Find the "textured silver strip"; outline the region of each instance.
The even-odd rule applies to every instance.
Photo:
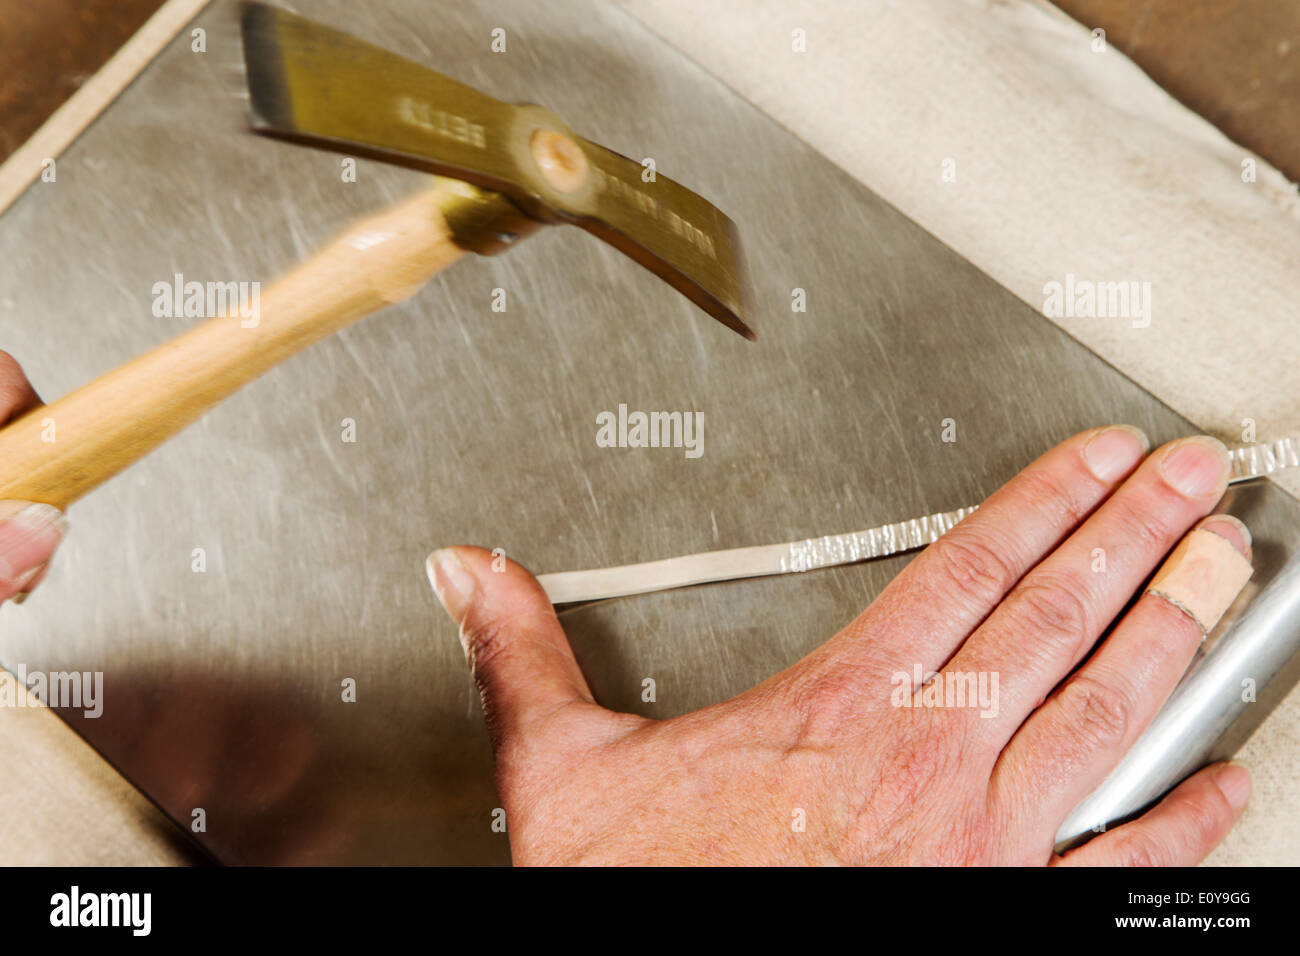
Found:
[[[971,507],[921,517],[861,531],[791,542],[707,552],[625,566],[541,575],[538,579],[553,603],[562,604],[598,600],[707,583],[812,570],[881,557],[920,548],[933,542],[976,508]]]
[[[1242,446],[1230,449],[1232,468],[1230,481],[1235,483],[1269,475],[1286,468],[1300,467],[1300,442],[1294,437],[1287,437],[1269,444],[1259,444]]]
[[[854,563],[919,549],[933,543],[979,506],[975,505],[859,531],[779,544],[715,551],[619,567],[540,575],[539,580],[555,604],[597,600],[712,582],[805,571]],[[1230,449],[1232,484],[1269,475],[1285,468],[1300,467],[1300,441],[1291,436],[1272,443],[1241,446]]]
[[[979,506],[973,506],[885,525],[863,531],[828,536],[789,543],[788,552],[780,561],[780,573],[799,572],[868,560],[917,549],[931,544]]]

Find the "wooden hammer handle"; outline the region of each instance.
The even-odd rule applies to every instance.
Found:
[[[241,387],[287,358],[352,321],[412,295],[434,275],[465,254],[455,243],[440,208],[454,184],[440,178],[433,188],[355,226],[261,293],[257,322],[236,310],[211,320],[51,404],[35,409],[0,432],[0,498],[43,502],[62,509],[148,453]]]

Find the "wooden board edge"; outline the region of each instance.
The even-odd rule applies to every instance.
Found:
[[[57,159],[130,84],[180,31],[208,6],[211,0],[168,0],[117,52],[101,69],[51,115],[41,127],[0,166],[0,216],[40,176],[47,159]]]

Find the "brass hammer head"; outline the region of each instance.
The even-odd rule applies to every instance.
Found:
[[[277,7],[248,1],[242,10],[242,32],[255,131],[355,153],[459,179],[509,199],[525,216],[539,223],[569,222],[591,232],[659,276],[711,315],[750,340],[756,336],[744,322],[740,258],[734,223],[710,202],[663,175],[643,176],[643,165],[575,135],[556,115],[537,105],[508,105],[413,61]]]

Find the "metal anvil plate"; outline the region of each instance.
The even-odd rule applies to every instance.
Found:
[[[492,829],[495,797],[486,734],[456,636],[429,589],[422,565],[432,547],[459,542],[499,547],[537,572],[595,567],[862,528],[977,502],[1045,448],[1083,427],[1128,420],[1161,441],[1195,429],[617,9],[584,3],[297,0],[296,10],[422,61],[504,100],[540,102],[566,118],[578,133],[632,157],[654,157],[658,168],[716,202],[738,223],[751,275],[756,346],[726,331],[660,282],[576,228],[547,229],[503,257],[462,262],[413,301],[366,320],[279,368],[72,510],[73,531],[46,585],[23,608],[3,610],[0,660],[38,670],[104,671],[104,716],[64,718],[186,829],[200,807],[208,825],[198,839],[220,860],[233,863],[455,863],[508,861],[507,836]],[[194,320],[154,318],[151,291],[156,282],[270,280],[351,219],[421,187],[418,174],[362,160],[357,183],[342,182],[341,156],[249,135],[234,3],[218,0],[197,22],[208,31],[206,54],[192,53],[187,30],[59,161],[57,184],[36,184],[0,220],[0,344],[21,358],[43,395],[55,398],[177,333]],[[905,563],[905,557],[852,567],[627,598],[567,612],[563,621],[600,701],[615,708],[668,717],[735,694],[798,659],[853,617]],[[597,414],[629,410],[704,412],[704,451],[599,447]],[[1256,531],[1257,583],[1265,584],[1300,543],[1300,508],[1279,490],[1262,484],[1236,492],[1234,507]],[[495,27],[506,30],[507,53],[490,51]],[[806,290],[807,312],[791,311],[793,289]],[[656,702],[640,700],[644,678],[656,680]],[[956,420],[957,442],[939,439],[946,418]],[[356,703],[341,701],[346,678],[357,682]],[[494,289],[505,289],[506,312],[493,311]]]

